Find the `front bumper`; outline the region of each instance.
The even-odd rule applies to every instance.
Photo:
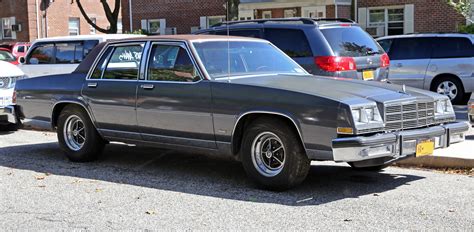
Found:
[[[362,136],[333,139],[332,144],[334,161],[343,162],[355,162],[381,158],[388,161],[383,163],[388,163],[411,156],[416,155],[416,147],[419,141],[433,140],[435,143],[435,149],[448,147],[452,144],[464,141],[466,133],[470,127],[468,122],[454,122],[452,123],[447,123],[443,125],[426,128],[401,131],[370,136]]]
[[[18,118],[16,114],[16,110],[15,106],[11,106],[13,105],[9,106],[6,106],[0,107],[0,124],[15,124],[19,123]]]

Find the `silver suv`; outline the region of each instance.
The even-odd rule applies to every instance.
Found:
[[[389,78],[390,82],[397,84],[406,84],[406,85],[429,90],[443,94],[449,97],[454,104],[466,104],[474,90],[474,36],[466,34],[412,34],[408,35],[389,36],[376,39],[379,43],[389,55],[391,61],[390,65]]]

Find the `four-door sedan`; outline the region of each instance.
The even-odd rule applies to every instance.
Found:
[[[16,86],[16,109],[19,117],[47,121],[56,129],[60,145],[70,160],[82,162],[96,160],[107,142],[116,141],[127,143],[226,154],[241,160],[248,175],[261,186],[270,189],[287,189],[301,183],[307,175],[311,160],[329,160],[348,163],[356,169],[380,169],[392,162],[406,157],[430,155],[435,150],[463,140],[468,127],[467,123],[455,122],[455,116],[448,97],[427,91],[383,83],[312,76],[284,53],[269,42],[261,39],[197,35],[178,35],[128,39],[100,44],[72,74],[49,76],[20,80]]]

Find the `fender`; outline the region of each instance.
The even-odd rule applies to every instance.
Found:
[[[56,109],[58,105],[66,103],[70,104],[74,104],[79,106],[83,108],[87,113],[95,128],[97,129],[96,121],[94,117],[89,108],[85,103],[82,98],[82,97],[77,98],[79,99],[62,99],[54,102],[51,111],[51,126],[54,130],[55,125],[54,114]]]

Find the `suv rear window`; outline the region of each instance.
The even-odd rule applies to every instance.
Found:
[[[331,28],[321,29],[322,33],[330,45],[335,55],[338,56],[354,57],[369,56],[375,54],[382,54],[385,52],[383,50],[371,36],[359,27],[339,27],[337,28]]]
[[[437,49],[433,49],[433,53],[432,58],[447,58],[470,57],[474,57],[474,46],[470,40],[466,38],[454,37],[450,37],[448,38],[437,38],[433,41],[436,48]]]
[[[307,39],[303,31],[295,29],[279,29],[265,28],[265,39],[269,41],[275,45],[289,56],[292,57],[309,57],[313,56],[312,52]]]

